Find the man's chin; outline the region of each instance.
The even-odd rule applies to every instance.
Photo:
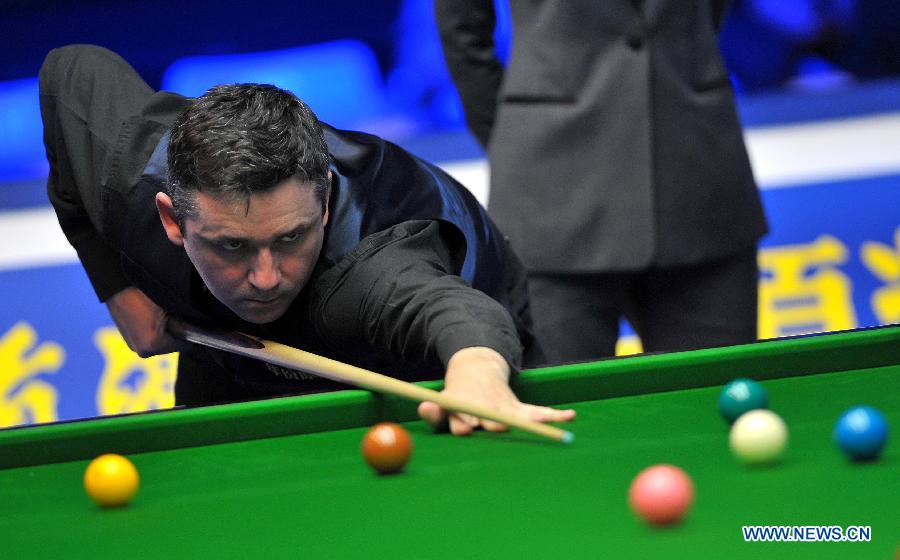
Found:
[[[255,305],[249,306],[244,305],[237,308],[230,308],[243,320],[255,324],[264,324],[273,322],[282,317],[287,310],[287,306],[279,305],[263,305],[259,306]]]

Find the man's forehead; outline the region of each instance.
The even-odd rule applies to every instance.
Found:
[[[289,227],[295,228],[314,223],[322,216],[322,206],[312,185],[298,181],[291,183],[285,182],[270,190],[250,194],[212,193],[203,190],[196,193],[196,209],[194,221],[204,229],[226,229],[235,228],[263,230],[268,226]]]

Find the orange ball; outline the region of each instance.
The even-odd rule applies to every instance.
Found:
[[[661,464],[649,467],[637,474],[630,487],[628,497],[629,503],[633,511],[650,524],[659,525],[673,524],[679,521],[691,507],[694,499],[694,486],[689,476],[681,469],[672,465]]]
[[[139,485],[139,475],[137,469],[129,459],[117,454],[103,454],[91,461],[84,474],[84,487],[89,497],[100,506],[107,507],[121,506],[127,504],[137,492]]]
[[[368,464],[380,474],[392,474],[402,471],[409,460],[412,452],[412,441],[407,431],[399,425],[391,422],[384,422],[375,425],[366,433],[362,441],[362,453]]]

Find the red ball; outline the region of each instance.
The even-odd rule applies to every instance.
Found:
[[[392,474],[402,471],[412,454],[412,441],[407,431],[396,423],[384,422],[375,425],[366,433],[362,441],[362,452],[365,459],[370,466],[381,474]]]
[[[656,525],[676,524],[691,507],[694,497],[694,486],[689,476],[681,469],[672,465],[661,464],[649,467],[638,474],[631,484],[628,495],[629,503],[633,511],[647,522]]]

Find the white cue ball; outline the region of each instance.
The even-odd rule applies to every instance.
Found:
[[[788,437],[788,432],[785,422],[775,413],[766,409],[756,409],[748,412],[740,416],[732,426],[729,439],[731,450],[736,457],[746,464],[758,465],[776,462],[780,459],[785,449]]]

